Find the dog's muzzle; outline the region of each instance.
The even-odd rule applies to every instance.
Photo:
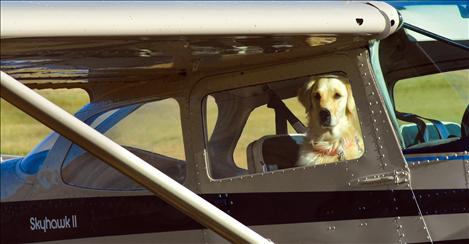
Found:
[[[320,125],[322,126],[329,127],[331,124],[331,115],[330,111],[326,109],[321,109],[319,113]]]

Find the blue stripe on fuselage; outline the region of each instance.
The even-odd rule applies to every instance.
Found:
[[[465,155],[454,155],[452,156],[413,156],[405,157],[405,158],[408,163],[411,162],[416,162],[435,161],[443,161],[462,160],[469,160],[469,156]]]

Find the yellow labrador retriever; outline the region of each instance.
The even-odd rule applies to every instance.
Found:
[[[308,119],[308,126],[305,140],[300,148],[298,166],[316,165],[359,158],[363,153],[363,142],[354,100],[351,91],[351,86],[347,79],[343,77],[334,75],[326,75],[324,76],[312,77],[299,92],[298,98],[305,108]]]

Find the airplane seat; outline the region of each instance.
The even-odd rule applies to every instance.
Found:
[[[418,145],[415,141],[419,130],[417,124],[404,124],[399,127],[399,131],[402,137],[404,142],[405,148],[409,148],[413,146]],[[442,122],[442,123],[448,132],[449,135],[448,138],[461,137],[461,130],[460,126],[456,123],[452,122]],[[426,123],[426,128],[428,132],[429,136],[429,142],[439,141],[441,139],[437,129],[433,123]]]
[[[429,142],[412,145],[403,150],[404,154],[438,153],[461,152],[466,151],[469,147],[469,105],[468,105],[463,116],[462,121],[460,127],[458,124],[450,122],[443,122],[450,135],[448,139],[439,139],[438,134],[435,128],[431,129],[433,125],[427,124],[427,130],[429,127],[430,137],[431,139],[436,137],[437,139],[429,141]],[[418,130],[414,124],[414,130]],[[417,131],[412,133],[416,135]],[[402,131],[403,135],[404,135],[403,129]]]
[[[258,173],[271,171],[275,170],[295,167],[298,157],[299,149],[304,139],[304,134],[285,134],[283,135],[270,135],[264,136],[253,142],[248,145],[247,150],[248,169],[249,173]]]

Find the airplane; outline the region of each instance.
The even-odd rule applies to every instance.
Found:
[[[1,97],[55,130],[25,156],[1,161],[1,243],[59,241],[64,242],[253,243],[386,243],[468,242],[469,238],[469,67],[468,5],[465,1],[425,2],[418,1],[271,2],[1,2]],[[299,148],[305,137],[305,109],[297,100],[298,91],[313,77],[334,74],[346,77],[351,85],[364,146],[363,154],[358,158],[311,166],[295,166]],[[32,89],[76,89],[85,89],[91,101],[72,116],[35,94]]]

